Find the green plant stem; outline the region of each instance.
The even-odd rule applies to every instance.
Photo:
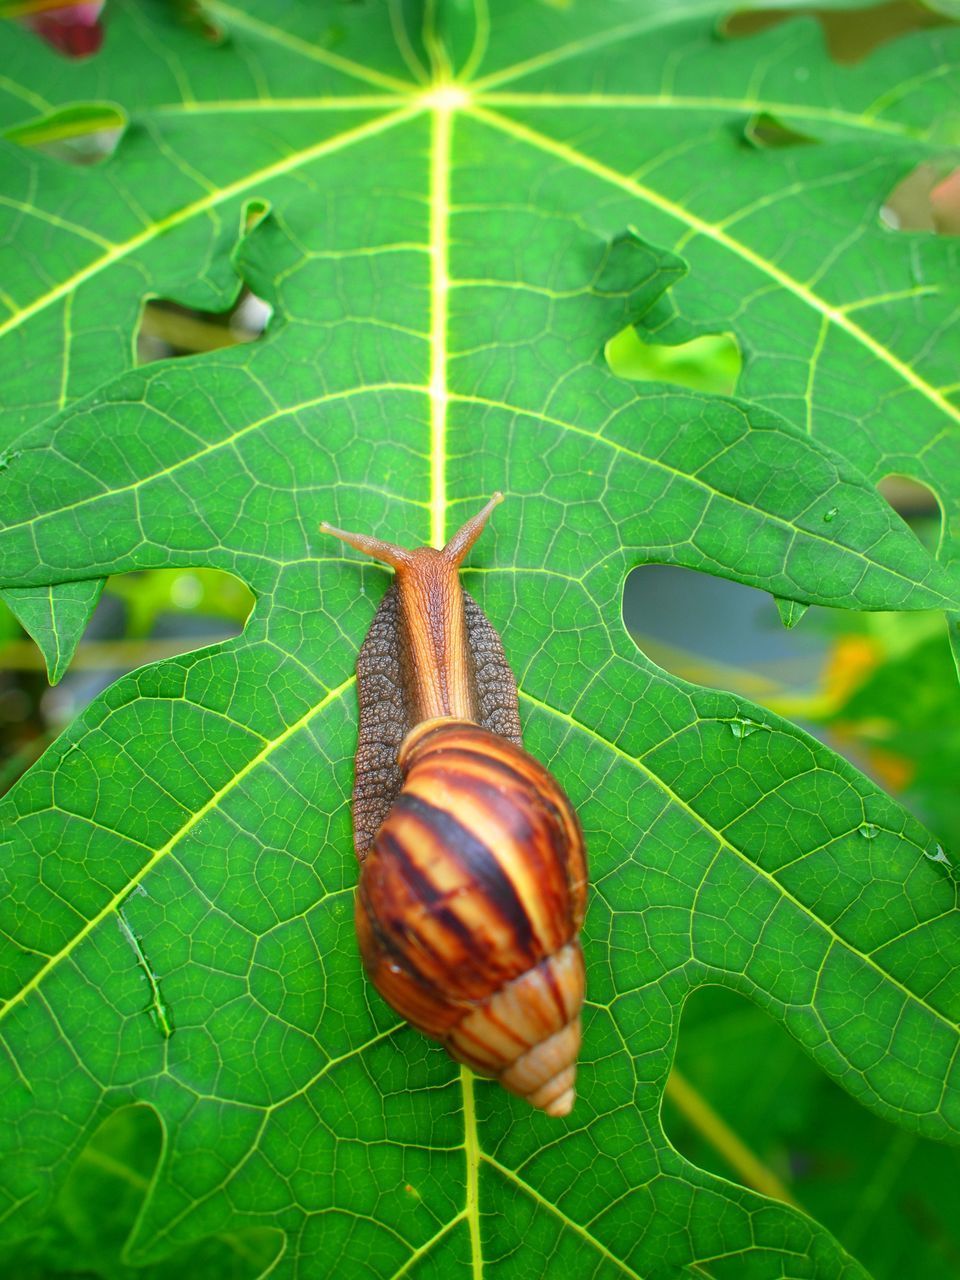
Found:
[[[725,1161],[745,1184],[767,1196],[798,1207],[798,1203],[785,1185],[746,1145],[681,1073],[674,1069],[668,1079],[665,1093],[692,1126]]]

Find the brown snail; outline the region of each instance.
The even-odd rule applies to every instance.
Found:
[[[427,547],[410,550],[324,525],[325,531],[393,567],[396,575],[373,620],[357,662],[360,721],[353,804],[355,846],[361,866],[355,913],[361,955],[372,982],[396,1011],[478,1074],[496,1077],[505,1088],[553,1116],[567,1115],[573,1104],[585,970],[578,938],[586,903],[586,858],[581,826],[569,801],[551,774],[522,748],[516,686],[497,633],[459,582],[459,567],[502,495],[496,494],[483,510],[463,526],[441,551]]]

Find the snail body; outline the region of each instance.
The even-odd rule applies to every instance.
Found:
[[[459,567],[501,496],[497,496],[442,549],[406,549],[326,527],[328,531],[395,567],[396,581],[385,596],[357,659],[360,725],[353,809],[355,842],[360,868],[355,914],[360,951],[368,975],[387,1002],[421,1032],[440,1041],[452,1057],[551,1115],[567,1115],[573,1104],[585,970],[578,938],[586,903],[586,856],[579,820],[555,778],[521,746],[516,687],[496,632],[459,583]]]

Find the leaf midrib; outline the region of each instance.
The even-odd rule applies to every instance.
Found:
[[[473,100],[479,107],[550,109],[586,109],[607,110],[621,108],[645,110],[704,110],[727,111],[752,115],[766,113],[776,116],[838,124],[848,128],[906,138],[921,142],[927,140],[924,131],[896,121],[883,120],[863,113],[783,101],[665,93],[653,94],[561,94],[563,93],[479,93]]]
[[[220,16],[236,27],[256,33],[260,38],[356,79],[391,91],[404,93],[410,89],[409,83],[388,74],[377,71],[327,49],[321,47],[254,17],[232,6],[224,0],[204,0],[204,7],[211,15]]]

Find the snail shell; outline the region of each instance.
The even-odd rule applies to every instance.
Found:
[[[404,742],[400,757],[404,783],[362,866],[355,910],[362,959],[376,987],[392,1006],[420,1030],[440,1040],[451,1056],[480,1074],[495,1076],[505,1088],[552,1115],[565,1115],[572,1108],[584,988],[583,958],[577,938],[586,902],[586,868],[580,826],[567,799],[549,772],[523,749],[471,722],[439,718],[417,726]]]
[[[566,1115],[573,1106],[585,979],[578,934],[584,917],[587,877],[584,841],[577,816],[555,778],[521,746],[516,686],[497,633],[459,583],[459,566],[501,496],[497,496],[441,549],[410,550],[324,526],[327,531],[395,567],[397,580],[383,599],[357,660],[360,726],[353,808],[355,843],[361,866],[355,914],[361,957],[374,985],[393,1008],[423,1033],[440,1041],[452,1057],[552,1116]]]

